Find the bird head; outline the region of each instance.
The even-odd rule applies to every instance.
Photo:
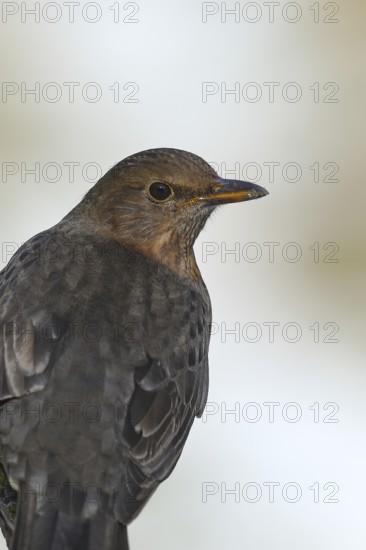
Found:
[[[86,196],[85,200],[92,204],[97,220],[98,226],[103,233],[127,246],[164,264],[183,275],[197,276],[198,271],[193,252],[193,245],[211,213],[220,205],[233,202],[252,200],[269,194],[265,189],[250,182],[220,178],[213,168],[201,158],[191,153],[181,150],[166,148],[160,148],[143,151],[128,157],[117,164],[99,180]]]

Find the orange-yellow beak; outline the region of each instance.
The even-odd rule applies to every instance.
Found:
[[[246,201],[256,199],[268,195],[268,191],[262,187],[253,183],[245,181],[225,179],[220,178],[214,191],[209,194],[199,197],[198,200],[214,204],[221,204]]]

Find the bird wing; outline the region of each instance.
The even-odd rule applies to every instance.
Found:
[[[124,488],[119,509],[120,517],[130,520],[138,513],[142,505],[160,481],[169,476],[179,457],[195,417],[201,415],[206,403],[208,387],[208,362],[209,324],[211,320],[211,312],[208,297],[173,278],[160,274],[150,287],[150,314],[147,320],[144,342],[148,360],[140,367],[134,370],[134,390],[129,402],[123,436],[129,447],[130,457],[128,468],[129,483]]]
[[[3,331],[0,340],[0,402],[19,397],[23,402],[41,394],[46,401],[59,402],[77,400],[83,404],[93,401],[104,411],[113,407],[113,418],[103,419],[98,426],[79,419],[72,424],[39,422],[36,426],[26,425],[29,431],[33,430],[33,439],[25,438],[23,453],[37,453],[41,458],[46,454],[59,457],[68,477],[100,480],[110,477],[116,485],[114,512],[119,521],[127,523],[135,517],[159,483],[169,475],[178,460],[194,418],[203,413],[208,391],[208,365],[207,360],[211,314],[209,299],[205,287],[182,280],[167,268],[111,242],[83,236],[68,243],[64,235],[51,230],[38,235],[26,243],[15,255],[0,275],[0,323]],[[99,339],[93,338],[85,330],[88,326],[101,331]],[[12,419],[11,428],[16,434],[19,430]],[[77,331],[70,339],[70,325]],[[103,480],[104,488],[113,482]],[[16,452],[21,444],[17,439]]]
[[[42,390],[46,385],[57,348],[61,339],[59,332],[61,328],[57,314],[65,314],[72,309],[75,291],[83,274],[66,261],[62,264],[60,255],[64,252],[51,232],[46,231],[37,235],[21,246],[0,275],[0,324],[1,328],[0,347],[0,402],[16,397],[20,397]]]

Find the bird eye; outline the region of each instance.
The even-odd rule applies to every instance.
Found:
[[[172,190],[170,186],[164,183],[160,182],[155,182],[150,185],[149,190],[150,195],[155,199],[159,201],[165,201],[168,197],[172,195]]]

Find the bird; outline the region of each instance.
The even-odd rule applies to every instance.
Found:
[[[60,222],[30,239],[18,249],[0,275],[0,456],[7,487],[16,497],[15,522],[7,515],[6,507],[0,505],[0,518],[11,550],[128,550],[127,524],[134,520],[161,482],[171,474],[179,458],[194,420],[203,414],[208,392],[208,354],[212,316],[210,298],[195,258],[193,245],[211,214],[218,206],[260,198],[269,193],[255,183],[220,178],[211,165],[195,154],[171,147],[145,150],[127,157],[108,171]]]

